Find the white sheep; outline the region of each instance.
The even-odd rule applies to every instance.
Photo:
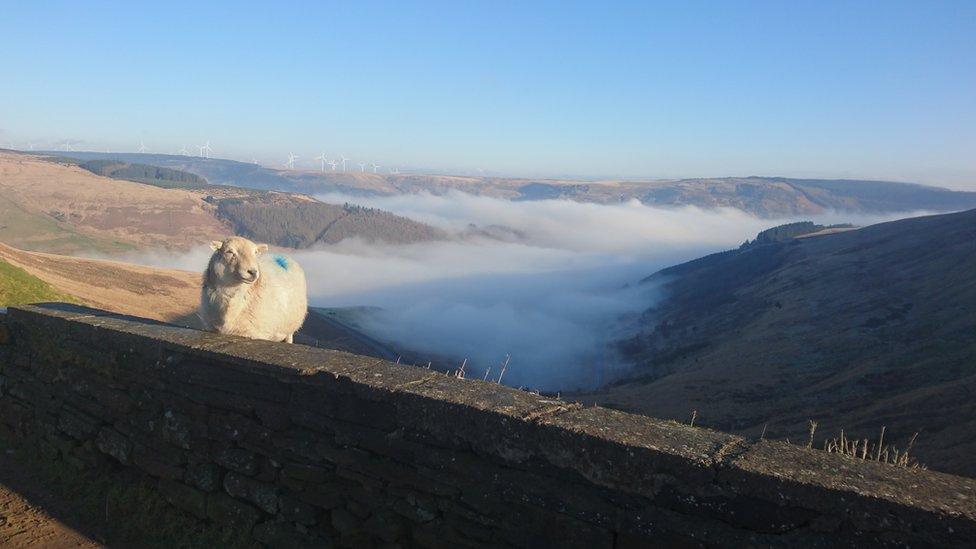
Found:
[[[242,336],[249,338],[292,343],[294,334],[303,324],[307,311],[306,279],[302,268],[291,258],[276,254],[266,255],[268,246],[239,237],[232,237],[222,241],[211,242],[213,252],[204,276],[199,314],[205,329],[219,333]]]

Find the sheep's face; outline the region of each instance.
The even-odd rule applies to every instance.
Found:
[[[211,247],[214,251],[211,261],[211,269],[217,280],[223,285],[251,284],[258,280],[260,273],[258,262],[258,256],[269,248],[264,244],[257,244],[247,239],[239,237],[232,237],[222,241],[215,241],[211,243]]]

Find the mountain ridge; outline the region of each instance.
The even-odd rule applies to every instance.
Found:
[[[645,204],[667,207],[694,206],[705,208],[733,207],[764,218],[820,214],[831,211],[875,214],[920,211],[954,211],[976,207],[976,192],[958,191],[912,183],[872,180],[791,178],[763,176],[673,179],[599,179],[587,180],[420,174],[385,174],[349,171],[280,170],[238,161],[175,155],[159,155],[131,153],[53,152],[48,154],[87,159],[111,158],[184,170],[206,178],[211,184],[226,184],[249,188],[313,194],[336,193],[365,196],[388,196],[398,194],[427,192],[438,195],[454,190],[478,195],[517,200],[563,199],[606,204],[637,200]]]

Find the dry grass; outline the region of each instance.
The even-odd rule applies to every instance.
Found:
[[[867,438],[859,439],[850,439],[841,428],[839,437],[825,440],[821,449],[829,453],[833,453],[864,461],[872,461],[914,470],[927,470],[928,467],[920,463],[911,453],[914,448],[919,432],[915,432],[909,439],[903,450],[896,446],[885,443],[886,426],[882,426],[876,443]],[[814,444],[818,421],[808,420],[808,438],[804,447],[814,450],[818,449]],[[698,409],[692,411],[689,426],[694,427],[698,416]],[[766,440],[768,423],[764,423],[759,441]],[[791,443],[790,438],[784,438],[785,442]]]
[[[505,361],[504,362],[501,367],[501,371],[498,378],[497,383],[501,385],[502,379],[507,369],[508,365],[510,361],[510,355],[506,355]]]
[[[836,453],[864,461],[873,461],[910,469],[926,470],[926,466],[921,464],[910,454],[913,448],[919,433],[914,433],[903,450],[891,445],[885,445],[884,440],[886,427],[882,426],[877,443],[866,438],[862,439],[851,439],[846,437],[843,428],[837,438],[825,440],[823,450],[829,453]]]

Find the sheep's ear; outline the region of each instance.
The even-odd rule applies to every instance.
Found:
[[[257,254],[261,254],[267,252],[268,248],[268,244],[258,244],[256,247],[256,252]]]
[[[222,248],[223,244],[221,241],[215,241],[217,240],[210,242],[210,246],[213,251],[216,251]]]

